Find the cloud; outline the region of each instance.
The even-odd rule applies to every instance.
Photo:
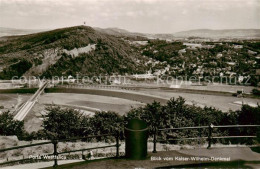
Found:
[[[82,24],[85,20],[90,26],[107,27],[118,27],[127,29],[131,31],[144,32],[167,32],[167,33],[190,29],[201,28],[213,28],[217,29],[226,28],[248,28],[246,27],[256,28],[260,27],[259,15],[260,7],[260,0],[184,0],[76,0],[0,0],[0,26],[23,28],[51,28],[69,26]]]

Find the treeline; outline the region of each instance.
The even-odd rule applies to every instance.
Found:
[[[32,67],[33,64],[29,61],[24,59],[22,59],[20,60],[6,68],[2,69],[4,70],[0,72],[0,79],[11,79],[15,76],[20,77],[28,70]]]
[[[122,140],[124,135],[124,127],[130,119],[138,118],[146,121],[149,127],[149,133],[151,137],[155,129],[184,127],[191,126],[207,126],[211,124],[216,125],[227,125],[260,124],[260,106],[254,108],[247,105],[242,106],[241,110],[225,113],[212,107],[208,107],[202,108],[185,104],[185,100],[180,97],[176,99],[174,97],[168,101],[166,105],[162,105],[158,102],[154,102],[143,107],[133,109],[123,116],[121,116],[114,112],[96,112],[94,116],[88,116],[83,114],[79,111],[72,109],[53,106],[47,108],[48,114],[43,117],[43,129],[29,134],[24,131],[21,131],[22,126],[19,124],[19,128],[10,126],[2,129],[3,125],[11,122],[1,120],[0,135],[11,135],[16,134],[21,139],[29,140],[36,139],[64,139],[76,137],[81,137],[89,135],[96,135],[112,133],[113,134],[119,132]],[[255,135],[260,130],[256,128],[233,128],[229,129],[227,128],[221,129],[213,128],[213,136]],[[158,133],[160,137],[165,139],[169,137],[179,138],[188,137],[196,137],[200,136],[205,137],[208,133],[207,129],[201,130],[183,130],[164,133]],[[251,139],[224,139],[215,140],[216,142],[227,143],[240,143],[253,144],[255,140]],[[109,138],[106,138],[106,141],[110,141],[114,139],[113,137]],[[184,143],[191,143],[192,141],[181,142]],[[0,117],[2,120],[3,113]],[[4,113],[5,116],[9,113]]]
[[[164,40],[149,40],[147,45],[143,47],[142,48],[142,55],[144,55],[150,58],[163,62],[165,61],[171,65],[173,64],[174,59],[178,58],[178,51],[185,48],[185,45],[182,44],[182,42],[172,42],[170,43]]]

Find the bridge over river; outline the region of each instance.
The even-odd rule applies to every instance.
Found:
[[[17,113],[14,117],[15,121],[16,120],[22,121],[26,116],[32,108],[40,95],[44,90],[47,87],[48,83],[49,82],[44,82],[35,93],[28,101],[19,108]]]

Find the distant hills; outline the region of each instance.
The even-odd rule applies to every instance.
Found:
[[[137,33],[130,32],[128,31],[123,29],[117,28],[106,28],[104,29],[96,27],[94,29],[101,32],[112,35],[117,36],[136,36],[140,35],[138,36],[142,36],[145,34]]]
[[[191,37],[208,38],[216,39],[217,38],[240,38],[244,39],[253,38],[260,38],[260,29],[226,29],[220,30],[204,29],[200,29],[185,31],[169,34],[162,33],[158,34],[151,34],[145,33],[131,32],[123,29],[117,28],[101,28],[95,27],[92,29],[94,29],[99,32],[115,36],[122,37],[144,37],[153,39],[155,38],[164,39],[185,38]],[[41,32],[44,31],[48,31],[46,30],[22,29],[6,28],[2,27],[0,27],[0,37],[7,36],[23,35]]]
[[[220,30],[202,29],[186,31],[179,32],[171,34],[163,34],[165,33],[158,34],[138,33],[134,32],[130,32],[126,30],[117,28],[106,28],[108,29],[95,28],[95,29],[105,33],[117,36],[141,36],[146,37],[152,39],[157,39],[157,38],[162,39],[166,39],[187,38],[191,37],[206,38],[210,38],[214,39],[225,38],[239,38],[243,39],[254,38],[260,38],[260,29],[230,29]]]
[[[196,30],[184,31],[173,34],[174,37],[192,37],[209,38],[255,38],[260,37],[260,29],[231,29],[219,30],[203,29],[200,29]]]
[[[37,30],[33,29],[20,29],[10,28],[0,27],[0,37],[6,36],[10,36],[23,35],[35,33],[45,31],[47,31],[42,29]]]

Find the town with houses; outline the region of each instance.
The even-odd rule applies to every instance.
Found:
[[[151,68],[147,74],[147,78],[151,78],[151,75],[158,76],[171,76],[175,77],[182,76],[194,76],[199,78],[197,79],[202,79],[207,76],[210,77],[218,77],[215,82],[220,82],[221,77],[226,80],[227,84],[241,84],[247,82],[247,85],[257,86],[259,82],[260,68],[260,52],[258,47],[259,43],[255,40],[246,41],[240,40],[235,41],[233,40],[214,40],[204,39],[203,41],[200,39],[186,39],[175,41],[177,40],[168,40],[152,39],[154,40],[142,41],[135,41],[130,43],[138,47],[143,56],[149,56],[149,61],[145,64],[150,66]],[[228,80],[236,77],[236,81]],[[176,53],[173,49],[178,49]]]

